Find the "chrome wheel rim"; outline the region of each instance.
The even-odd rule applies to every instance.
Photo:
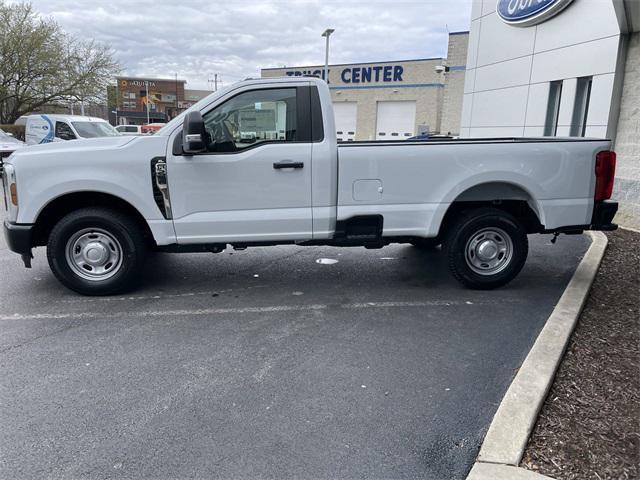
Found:
[[[465,249],[465,259],[467,264],[471,270],[480,275],[494,275],[504,270],[511,262],[513,255],[513,243],[510,237],[504,230],[494,227],[488,227],[480,230],[471,235]]]
[[[92,228],[76,232],[68,241],[66,247],[66,261],[75,274],[86,280],[93,281],[103,281],[115,275],[121,269],[123,257],[122,248],[118,240],[110,233],[102,229]]]

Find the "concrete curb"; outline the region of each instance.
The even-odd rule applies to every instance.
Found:
[[[608,240],[602,232],[589,232],[592,243],[576,270],[572,278],[507,391],[494,417],[483,442],[476,464],[467,478],[471,480],[511,478],[534,479],[546,478],[527,470],[514,468],[519,465],[540,409],[552,384],[555,373],[580,314],[605,252]]]
[[[512,466],[486,463],[476,463],[467,478],[467,480],[554,480],[549,477],[521,468]]]
[[[629,227],[620,225],[620,228],[626,230],[636,233],[640,233],[640,230],[632,227]]]

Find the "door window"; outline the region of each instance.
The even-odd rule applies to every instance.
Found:
[[[55,137],[59,138],[63,140],[71,140],[76,139],[76,136],[69,125],[63,122],[57,121],[55,127]]]
[[[236,152],[266,142],[295,142],[297,138],[297,121],[296,88],[284,88],[282,89],[268,89],[245,92],[238,95],[205,114],[203,118],[207,135],[207,150],[211,152]]]

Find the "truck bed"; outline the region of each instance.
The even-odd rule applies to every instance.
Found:
[[[492,200],[488,196],[527,201],[546,230],[578,223],[588,224],[593,210],[593,175],[596,152],[609,149],[611,141],[602,139],[545,137],[541,138],[496,138],[440,139],[413,141],[364,141],[341,143],[338,149],[338,199],[337,220],[376,213],[384,215],[384,236],[425,235],[425,225],[428,235],[436,235],[443,217],[449,205],[455,201]]]

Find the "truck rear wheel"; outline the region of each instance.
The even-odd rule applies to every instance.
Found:
[[[146,254],[146,247],[143,235],[138,224],[127,216],[119,212],[104,208],[84,208],[66,215],[54,227],[49,236],[47,246],[47,256],[50,267],[56,277],[67,287],[79,293],[87,295],[109,295],[124,291],[132,287],[143,267]]]
[[[518,275],[525,263],[528,253],[528,241],[526,231],[518,220],[507,212],[493,208],[483,208],[465,212],[449,231],[446,246],[450,270],[455,278],[467,287],[475,289],[492,289],[505,285]]]

